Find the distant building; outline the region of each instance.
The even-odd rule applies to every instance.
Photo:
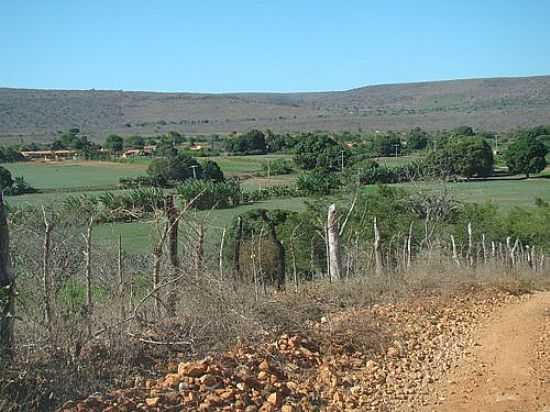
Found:
[[[22,151],[21,153],[26,160],[37,161],[53,161],[70,160],[74,160],[78,159],[78,152],[74,150],[42,150],[40,151]]]
[[[122,155],[123,158],[125,158],[137,156],[152,156],[154,153],[156,149],[156,145],[147,145],[142,149],[127,149]]]

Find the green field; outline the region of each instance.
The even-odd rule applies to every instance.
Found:
[[[103,162],[91,161],[47,163],[32,162],[8,164],[4,165],[16,176],[22,176],[32,185],[43,192],[39,193],[8,197],[8,203],[15,206],[44,204],[63,201],[67,196],[85,193],[93,195],[97,195],[107,190],[115,191],[120,177],[144,175],[149,161],[144,160],[137,162]],[[403,184],[397,185],[412,191],[430,191],[447,189],[458,199],[471,202],[491,202],[503,209],[508,209],[515,206],[533,206],[536,197],[550,201],[550,179],[547,171],[537,178],[522,180],[517,179],[456,182],[444,185],[433,183]],[[304,210],[304,198],[281,199],[244,205],[233,209],[193,212],[186,221],[203,221],[207,229],[207,249],[212,248],[219,242],[222,228],[227,227],[235,216],[253,208]],[[226,174],[241,177],[243,188],[250,190],[273,185],[293,185],[297,174],[269,177],[260,177],[253,175],[261,169],[262,162],[288,156],[270,156],[241,156],[215,157],[210,159],[218,162]],[[109,246],[118,239],[119,234],[123,235],[125,250],[129,253],[143,253],[151,250],[151,220],[131,223],[105,224],[95,228],[95,237],[101,243]],[[394,164],[410,161],[409,157],[377,159],[382,163]],[[375,191],[375,185],[364,188],[368,192]]]
[[[109,188],[116,187],[120,177],[133,177],[145,174],[146,166],[137,164],[110,162],[88,161],[67,161],[65,162],[23,162],[3,164],[2,166],[9,170],[15,176],[23,176],[28,183],[35,188],[41,190],[50,190],[86,188]]]
[[[236,216],[245,212],[256,208],[275,209],[283,209],[297,211],[302,211],[305,207],[304,198],[294,198],[292,199],[279,199],[251,204],[242,205],[236,208],[207,211],[191,212],[183,219],[183,225],[187,222],[191,222],[195,223],[202,222],[205,226],[206,231],[205,235],[206,249],[207,252],[215,250],[220,241],[222,232],[224,227],[228,228],[232,221]],[[152,246],[153,220],[139,222],[106,224],[96,227],[94,231],[94,236],[97,241],[106,246],[110,246],[114,247],[118,241],[119,235],[122,235],[125,251],[130,254],[147,253],[152,250]]]
[[[252,174],[261,170],[262,168],[262,163],[284,158],[282,159],[291,159],[291,155],[253,155],[251,156],[223,156],[209,157],[208,159],[217,162],[225,174],[232,175]]]
[[[460,182],[455,182],[444,184],[437,183],[399,184],[398,186],[414,191],[423,190],[442,190],[446,189],[459,200],[478,203],[491,202],[500,208],[507,209],[517,206],[525,207],[534,206],[536,197],[550,202],[550,179],[544,178],[533,178],[524,180],[495,180]]]

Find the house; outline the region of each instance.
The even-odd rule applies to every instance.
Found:
[[[75,160],[78,158],[78,152],[74,150],[42,150],[38,151],[22,151],[21,153],[26,160],[35,161],[50,161]]]

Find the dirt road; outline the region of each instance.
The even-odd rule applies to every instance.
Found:
[[[467,355],[461,365],[452,372],[447,380],[440,388],[436,388],[435,392],[441,401],[440,405],[429,407],[427,411],[509,412],[522,411],[550,412],[550,291],[527,296],[522,302],[505,306],[484,323],[475,336],[476,344]]]

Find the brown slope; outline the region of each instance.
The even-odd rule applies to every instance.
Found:
[[[371,86],[346,91],[313,93],[250,93],[220,94],[101,91],[32,90],[0,88],[0,138],[51,139],[57,130],[78,127],[99,140],[109,133],[144,134],[175,130],[190,133],[206,133],[238,131],[254,128],[271,128],[275,130],[301,130],[324,129],[331,130],[382,129],[401,129],[418,126],[429,129],[450,128],[465,124],[480,128],[499,130],[513,127],[546,123],[550,117],[550,75],[540,77],[481,79]]]

